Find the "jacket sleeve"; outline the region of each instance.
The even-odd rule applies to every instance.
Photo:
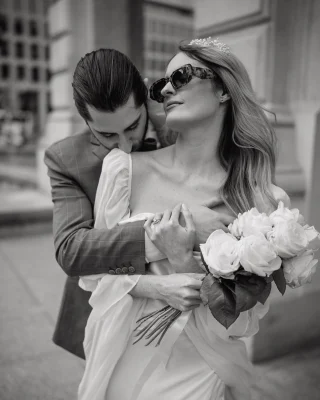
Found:
[[[144,221],[138,221],[108,229],[94,229],[93,207],[89,199],[80,186],[70,175],[57,154],[52,147],[46,151],[44,160],[48,168],[48,175],[50,179],[53,205],[53,230],[56,260],[68,276],[88,275],[102,273],[115,273],[124,273],[145,274],[145,233],[143,227]]]

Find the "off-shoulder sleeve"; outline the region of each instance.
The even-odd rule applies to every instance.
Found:
[[[113,149],[104,159],[96,195],[94,210],[95,218],[95,228],[99,229],[104,228],[112,229],[112,228],[123,219],[130,217],[130,210],[129,205],[131,190],[132,163],[130,154],[128,154],[119,149]]]

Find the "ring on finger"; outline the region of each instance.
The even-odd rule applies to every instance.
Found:
[[[157,224],[162,220],[158,218],[159,219],[154,219],[152,223],[153,224]]]

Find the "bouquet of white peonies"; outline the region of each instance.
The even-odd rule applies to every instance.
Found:
[[[239,317],[240,313],[252,308],[259,302],[264,304],[270,294],[272,282],[274,282],[282,295],[286,292],[286,285],[295,288],[311,281],[311,277],[315,272],[318,260],[314,259],[314,252],[320,248],[320,236],[314,227],[304,224],[304,219],[298,209],[289,209],[284,206],[283,202],[279,202],[278,209],[268,216],[254,208],[238,216],[233,223],[228,226],[229,233],[220,230],[214,231],[209,237],[206,243],[200,246],[202,261],[208,272],[203,282],[200,292],[203,303],[208,305],[213,316],[223,325],[227,328]]]
[[[318,231],[304,223],[304,219],[298,209],[290,209],[285,207],[283,202],[279,202],[277,210],[269,215],[259,212],[255,207],[241,214],[228,227],[228,234],[222,230],[216,230],[210,235],[205,244],[200,245],[201,260],[207,272],[200,290],[200,296],[204,305],[208,305],[214,318],[226,328],[232,325],[237,319],[241,313],[252,308],[259,302],[264,304],[270,294],[273,281],[283,296],[287,285],[296,288],[311,281],[311,277],[315,272],[318,260],[314,259],[314,252],[320,248],[320,236]],[[181,312],[168,306],[141,319],[137,328],[151,319],[147,326],[139,332],[137,341],[144,337],[150,339],[148,344],[159,336],[158,345],[165,333],[175,320],[180,316]]]

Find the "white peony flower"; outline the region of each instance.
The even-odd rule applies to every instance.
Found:
[[[268,216],[264,213],[260,213],[256,208],[252,208],[252,209],[242,214],[239,214],[237,219],[231,224],[228,227],[229,230],[234,236],[239,238],[243,236],[245,237],[247,236],[254,235],[261,232],[265,235],[272,229],[272,222]]]
[[[312,250],[306,250],[299,255],[283,261],[283,266],[284,276],[288,286],[295,288],[299,287],[306,283],[310,283],[312,277],[316,270],[316,265],[318,260],[313,258],[314,254]]]
[[[304,218],[300,213],[298,209],[290,209],[284,206],[284,204],[281,200],[278,205],[278,209],[269,215],[270,220],[271,220],[273,225],[284,221],[288,221],[292,220],[302,225],[305,223]]]
[[[240,267],[238,249],[238,242],[236,238],[220,229],[215,231],[210,235],[205,244],[200,244],[200,247],[204,260],[213,276],[217,278],[221,277],[228,279],[234,279],[234,272]]]
[[[316,251],[320,248],[320,236],[318,230],[317,232],[313,226],[306,225],[302,228],[304,228],[309,244],[308,245],[308,249]]]
[[[298,223],[293,219],[278,221],[275,225],[271,232],[267,233],[267,238],[274,247],[276,251],[281,258],[290,258],[296,256],[300,252],[306,248],[309,242],[305,229]]]
[[[247,271],[255,274],[261,276],[270,276],[274,271],[279,269],[281,265],[281,259],[277,255],[272,245],[265,237],[262,233],[257,234],[249,236],[243,238],[238,242],[240,251],[240,263],[243,268]]]

